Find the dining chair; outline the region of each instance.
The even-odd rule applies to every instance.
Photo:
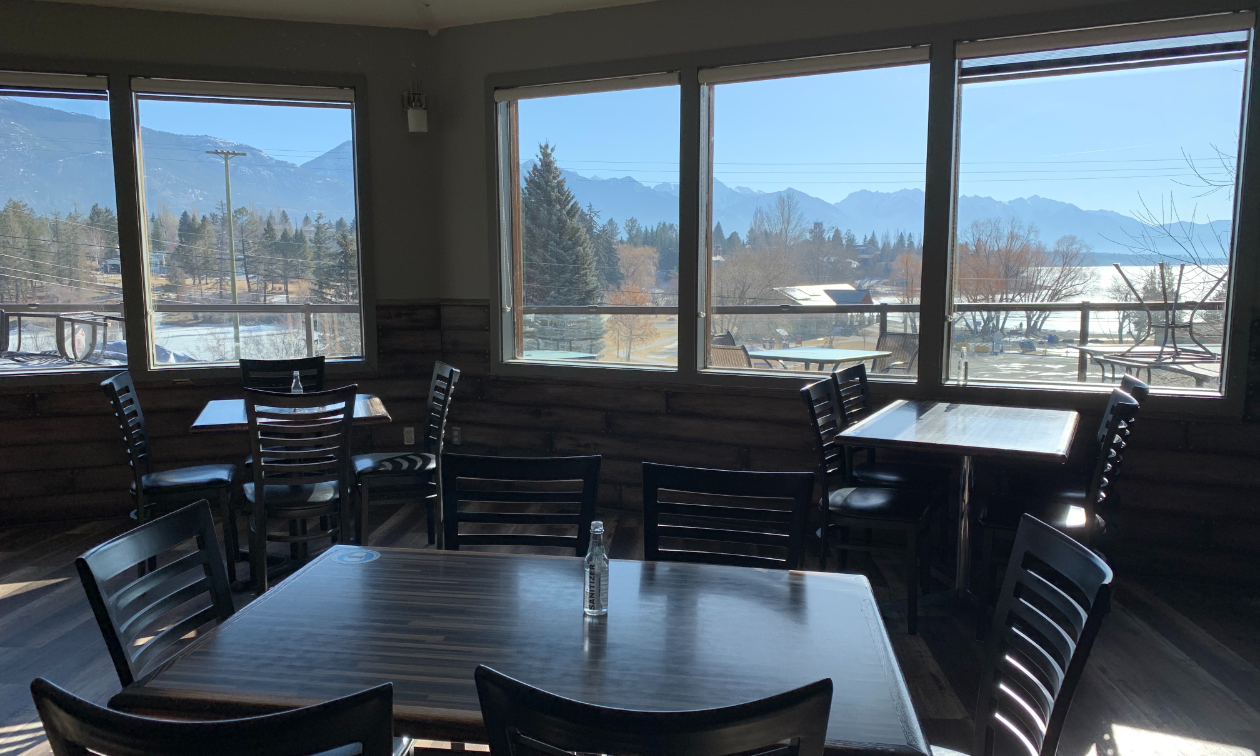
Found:
[[[284,392],[291,391],[293,373],[297,371],[304,392],[325,390],[325,373],[326,359],[323,354],[311,357],[291,359],[240,359],[239,363],[242,376],[242,383],[245,388]]]
[[[1113,572],[1098,555],[1052,526],[1026,514],[1021,517],[1005,578],[991,626],[975,711],[976,719],[970,756],[1017,754],[1032,756],[1054,756],[1078,684],[1103,621],[1110,609],[1113,586]],[[958,756],[954,751],[933,746],[934,756]]]
[[[923,488],[947,485],[952,471],[947,464],[922,460],[878,461],[875,448],[861,448],[845,445],[845,466],[843,476],[846,485]],[[839,412],[839,429],[843,430],[873,414],[874,410],[871,399],[866,368],[862,362],[847,368],[832,370],[831,379],[836,393]],[[857,462],[857,453],[865,453],[866,461]]]
[[[834,380],[827,378],[802,387],[801,395],[807,407],[817,449],[824,490],[818,505],[822,516],[822,526],[819,532],[821,570],[825,571],[830,528],[838,527],[840,570],[846,569],[846,551],[885,552],[899,553],[903,558],[906,574],[907,632],[917,634],[917,611],[920,588],[926,590],[930,584],[931,540],[928,533],[932,513],[943,500],[942,489],[925,484],[922,488],[852,485],[846,478],[846,449],[840,442],[842,411]],[[904,535],[904,546],[887,546],[873,543],[872,530],[901,531]],[[855,543],[849,533],[849,528],[867,528],[868,538],[865,544]]]
[[[101,707],[77,697],[40,677],[31,682],[31,693],[54,756],[203,756],[207,754],[231,754],[235,756],[308,756],[312,754],[374,756],[407,756],[412,750],[411,738],[392,738],[393,700],[392,682],[334,700],[278,713],[219,721],[180,721],[146,718]]]
[[[366,530],[367,519],[372,489],[381,486],[419,492],[425,505],[428,543],[435,543],[435,515],[447,417],[452,395],[461,373],[458,369],[439,361],[434,364],[429,390],[419,451],[390,452],[355,455],[352,459],[359,493],[355,519],[354,544],[368,544],[370,534]]]
[[[182,507],[202,499],[209,499],[218,503],[223,517],[225,531],[234,519],[232,515],[233,480],[237,469],[234,464],[209,464],[154,471],[151,444],[142,407],[130,373],[124,371],[102,382],[101,387],[111,403],[122,433],[123,444],[133,476],[130,491],[135,508],[134,517],[142,525],[156,514]]]
[[[648,561],[682,561],[784,569],[801,569],[804,552],[804,537],[816,476],[811,472],[752,472],[674,466],[643,462],[643,516],[644,558]]]
[[[992,573],[995,557],[996,539],[1013,536],[1024,515],[1028,514],[1066,533],[1087,546],[1107,527],[1101,511],[1108,503],[1124,460],[1124,455],[1140,405],[1135,398],[1117,388],[1112,391],[1097,434],[1097,445],[1089,478],[1066,475],[1029,477],[1019,484],[1010,484],[1001,491],[980,491],[977,500],[982,547],[976,583],[981,587],[980,597],[989,605],[994,581]]]
[[[243,485],[243,495],[249,506],[249,517],[251,575],[256,593],[260,595],[268,589],[267,541],[299,544],[302,557],[311,541],[328,538],[337,543],[349,520],[353,482],[351,463],[352,422],[358,386],[352,385],[336,389],[298,394],[247,389],[245,401],[252,457],[252,480]],[[288,520],[288,534],[270,533],[268,528],[269,519]],[[316,531],[308,532],[309,521],[318,520]]]
[[[525,458],[445,454],[442,463],[441,491],[443,507],[444,549],[456,550],[465,545],[552,547],[572,550],[578,557],[586,554],[597,501],[601,456]],[[545,532],[504,531],[506,526],[541,526]],[[460,524],[477,526],[474,532],[461,531]],[[484,525],[495,527],[495,532],[486,532]],[[561,528],[568,532],[555,533]]]
[[[643,711],[612,708],[567,699],[539,689],[482,665],[474,673],[491,756],[568,756],[574,754],[652,754],[656,756],[727,756],[756,753],[760,756],[819,756],[823,753],[834,685],[827,678],[772,697],[717,709],[678,711]]]
[[[129,686],[168,651],[175,651],[182,638],[204,626],[224,621],[234,613],[229,585],[208,502],[204,500],[151,520],[90,550],[76,559],[76,568],[122,686]],[[136,579],[121,579],[122,574],[138,564],[156,560],[165,555],[167,563]],[[179,547],[192,541],[194,549],[187,553]]]

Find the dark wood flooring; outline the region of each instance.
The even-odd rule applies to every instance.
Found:
[[[1119,577],[1116,607],[1104,626],[1069,718],[1060,753],[1072,756],[1202,755],[1255,756],[1260,752],[1260,600],[1253,592],[1171,582]],[[42,756],[49,751],[29,697],[30,679],[41,675],[91,700],[103,702],[120,687],[72,565],[74,556],[129,527],[126,520],[0,528],[0,756]],[[891,614],[885,619],[924,729],[934,744],[967,750],[982,647],[973,638],[973,618],[930,607],[922,613],[919,636],[906,636],[904,615]],[[414,505],[384,505],[373,510],[374,545],[427,548],[422,509]],[[604,513],[611,557],[636,560],[642,556],[641,522],[630,514]],[[901,570],[896,561],[853,556],[848,568],[868,575],[881,601],[904,597]]]

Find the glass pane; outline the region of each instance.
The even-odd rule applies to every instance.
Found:
[[[1218,391],[1233,222],[1237,152],[1246,60],[1225,60],[962,84],[960,163],[952,300],[955,304],[949,374],[953,381],[1035,384],[1116,383],[1127,371],[1170,391]]]
[[[507,107],[516,110],[520,189],[514,208],[520,231],[518,257],[521,285],[516,295],[516,360],[673,367],[677,365],[679,87],[670,86],[524,100]]]
[[[363,355],[354,161],[353,109],[349,104],[262,104],[222,100],[170,100],[142,94],[138,97],[149,285],[154,307],[155,365],[234,362],[237,356],[276,359],[320,354],[354,359]]]
[[[105,92],[49,94],[0,89],[0,117],[6,124],[6,137],[0,145],[0,291],[0,373],[71,369],[103,365],[126,365],[126,346],[122,315],[122,289],[108,103]]]
[[[865,360],[873,375],[905,379],[917,375],[919,297],[922,265],[923,196],[927,121],[928,65],[913,65],[717,85],[711,88],[713,118],[712,227],[708,280],[711,336],[706,365],[720,369],[817,371]],[[806,308],[803,313],[779,311],[782,304]]]

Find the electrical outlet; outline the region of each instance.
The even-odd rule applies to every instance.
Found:
[[[462,445],[462,437],[461,428],[455,425],[452,429],[452,445]]]
[[[404,427],[403,432],[403,444],[409,446],[415,444],[415,431],[414,427]]]

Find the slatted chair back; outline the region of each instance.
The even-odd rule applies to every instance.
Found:
[[[807,407],[810,423],[819,457],[819,470],[826,488],[847,479],[848,459],[845,446],[839,442],[839,434],[843,427],[835,384],[830,377],[807,385],[799,391]]]
[[[1054,756],[1071,701],[1102,622],[1110,608],[1113,575],[1111,569],[1096,554],[1053,527],[1025,514],[1020,522],[994,619],[976,707],[977,720],[971,756],[1012,753]]]
[[[436,456],[440,462],[444,444],[444,432],[452,394],[461,374],[459,369],[439,361],[435,363],[430,386],[426,411],[423,443],[423,451]]]
[[[131,684],[160,656],[188,634],[209,623],[226,620],[234,611],[227,577],[208,502],[204,500],[145,523],[86,552],[76,560],[77,570],[123,688]],[[121,579],[123,573],[150,559],[158,557],[190,541],[195,541],[195,551],[170,553],[167,563],[134,580]]]
[[[917,367],[917,360],[919,349],[919,333],[909,333],[885,332],[880,335],[877,341],[876,351],[886,351],[891,352],[890,356],[876,358],[873,362],[873,369],[874,373],[897,372],[909,372]]]
[[[474,675],[492,756],[568,756],[581,753],[620,754],[652,754],[656,756],[726,756],[755,753],[759,756],[822,756],[832,700],[832,681],[826,678],[800,688],[757,701],[717,709],[685,711],[642,711],[611,708],[570,700],[541,690],[480,665]]]
[[[710,366],[715,367],[752,368],[752,361],[746,348],[742,346],[715,344],[710,344]]]
[[[813,472],[761,472],[718,470],[643,463],[644,558],[649,561],[681,561],[796,570],[802,565],[807,517],[811,506],[815,476]],[[755,554],[739,553],[755,550]]]
[[[840,416],[839,420],[841,430],[871,414],[872,406],[865,364],[860,363],[843,369],[837,368],[831,374],[831,379],[834,385]]]
[[[392,756],[392,684],[388,683],[354,694],[315,705],[266,715],[222,721],[178,721],[150,719],[103,708],[77,697],[41,678],[32,681],[31,692],[54,756],[203,756],[207,754],[231,754],[235,756],[308,756],[321,753],[358,754],[362,756]]]
[[[142,492],[142,477],[152,472],[152,459],[149,439],[147,432],[144,414],[133,382],[129,372],[124,371],[102,382],[101,387],[109,399],[120,427],[129,465],[133,473],[137,494]]]
[[[1119,389],[1113,389],[1097,435],[1099,441],[1098,450],[1087,491],[1087,505],[1095,508],[1102,507],[1112,491],[1124,459],[1124,454],[1140,405],[1136,399]],[[1086,516],[1092,516],[1093,512],[1088,512]]]
[[[342,501],[347,501],[353,482],[350,450],[357,384],[337,389],[299,394],[246,389],[246,406],[256,500],[267,501],[265,489],[270,486],[305,486],[323,484],[335,484]]]
[[[730,330],[724,331],[726,332],[711,335],[711,345],[730,346],[736,346],[736,340]]]
[[[298,372],[304,392],[325,391],[325,356],[318,355],[313,357],[293,359],[240,359],[243,388],[282,392],[290,392],[294,370]]]
[[[601,456],[529,458],[445,454],[442,460],[443,525],[446,549],[456,550],[465,545],[525,546],[571,549],[578,556],[584,556],[589,544],[591,522],[595,517]],[[548,532],[502,532],[501,526],[541,526]],[[499,532],[460,532],[462,523],[478,526],[499,526]],[[562,528],[573,533],[550,532]]]

